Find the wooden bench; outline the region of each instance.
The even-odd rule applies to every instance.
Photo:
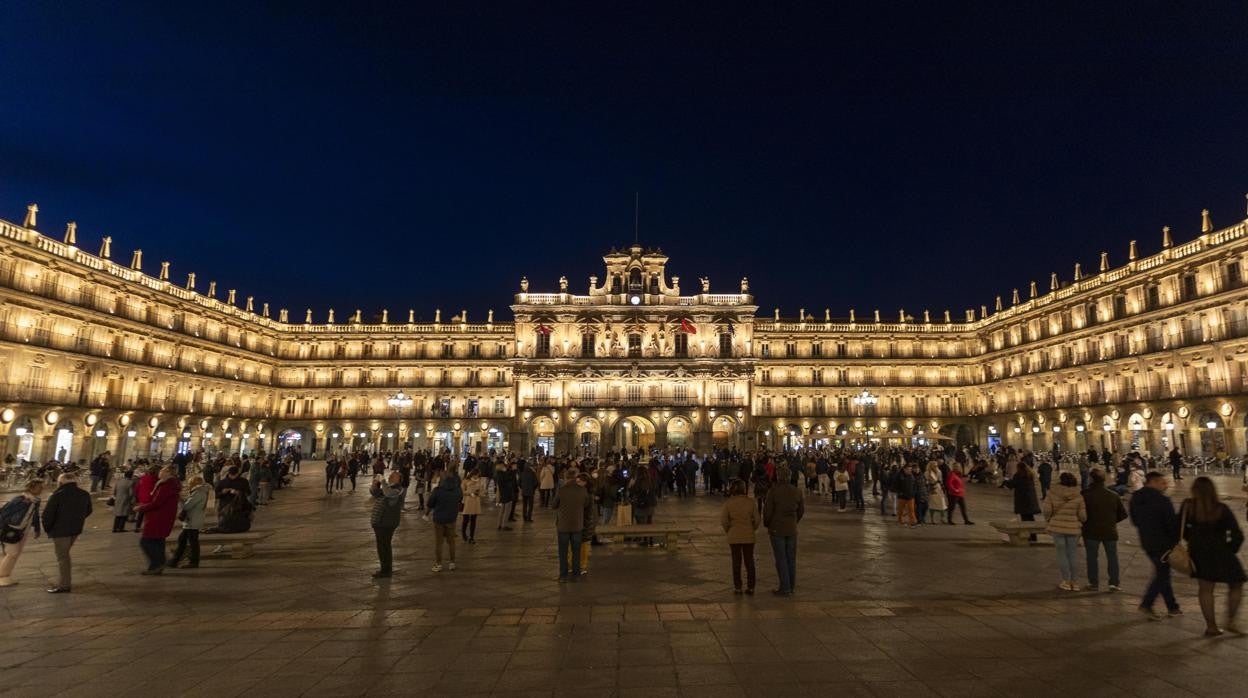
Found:
[[[1007,543],[1016,546],[1027,546],[1030,542],[1030,536],[1039,533],[1046,533],[1047,523],[1039,521],[1012,521],[990,522],[990,525],[1000,532],[1006,534],[1008,538]]]
[[[209,545],[219,545],[227,548],[232,559],[240,559],[252,557],[254,544],[263,541],[272,535],[272,531],[253,531],[239,533],[212,533],[201,531],[199,535],[199,541],[201,548],[201,555],[212,554],[208,551],[203,551],[203,547]],[[177,535],[166,540],[167,545],[171,547],[177,547]]]
[[[621,539],[630,539],[660,537],[665,539],[665,546],[668,551],[673,551],[678,547],[680,535],[690,533],[693,529],[689,527],[671,523],[652,523],[621,526],[617,525],[598,525],[595,529],[596,535],[617,537]]]

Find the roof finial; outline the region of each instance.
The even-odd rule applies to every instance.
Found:
[[[1099,267],[1099,271],[1103,273],[1108,271],[1110,267],[1109,268],[1108,254],[1105,250],[1101,254]]]
[[[289,312],[287,308],[279,309],[279,322],[286,325],[289,321]]]
[[[1163,226],[1162,231],[1163,235],[1162,248],[1170,248],[1172,245],[1171,228],[1168,226]]]
[[[906,314],[903,307],[899,311],[899,323],[906,323]]]
[[[67,223],[64,241],[66,245],[76,246],[76,222],[71,221]]]
[[[1002,311],[1003,309],[1002,297],[998,294],[995,298],[995,311],[998,312]]]
[[[824,322],[826,323],[830,322],[830,310],[829,308],[825,308],[825,318]]]
[[[944,320],[945,324],[951,324],[951,315],[949,310],[945,308],[944,313]]]
[[[1080,263],[1076,261],[1074,269],[1074,275],[1073,277],[1076,282],[1081,281],[1083,277]]]
[[[461,323],[467,323],[467,313],[466,309],[461,309],[460,320]]]
[[[988,315],[987,306],[981,304],[980,311],[980,318],[985,319],[989,316]]]
[[[334,309],[330,308],[328,312],[327,324],[331,325],[335,323],[335,314]]]
[[[1016,288],[1012,290],[1012,305],[1017,305],[1020,301],[1019,290]]]
[[[440,323],[441,312],[440,309],[435,309],[435,317],[434,322],[436,323]]]
[[[158,279],[164,281],[168,281],[169,277],[169,272],[170,262],[166,261],[162,261]]]
[[[489,308],[487,315],[487,323],[494,323],[494,310]]]
[[[215,299],[216,295],[216,282],[210,279],[208,289],[206,297]]]
[[[231,306],[236,306],[236,289],[229,289],[227,292],[227,304]]]
[[[1129,251],[1128,255],[1129,261],[1134,261],[1137,257],[1137,245],[1136,240],[1130,240],[1129,243]]]
[[[269,304],[266,302],[262,304],[262,316],[266,318],[270,317]]]
[[[250,313],[254,313],[254,296],[246,296],[245,308],[246,312]]]
[[[774,318],[777,323],[780,319],[780,311],[778,307],[774,309]]]
[[[134,270],[138,270],[141,271],[142,257],[142,249],[138,249],[133,252],[132,257],[130,268]]]
[[[1038,295],[1037,286],[1037,282],[1033,280],[1030,282],[1029,291],[1029,299],[1035,299]]]
[[[362,314],[360,309],[357,309],[354,314],[352,318],[352,322],[356,324],[361,324],[361,316]]]
[[[388,309],[383,309],[382,314],[382,324],[389,324],[388,313]]]
[[[414,309],[409,309],[408,322],[408,324],[413,324],[414,322]]]
[[[880,313],[879,309],[874,309],[874,322],[877,324],[881,323],[880,322]]]
[[[851,308],[849,312],[849,319],[851,324],[856,324],[855,310]]]
[[[1213,231],[1213,225],[1210,217],[1210,213],[1208,209],[1202,209],[1202,224],[1201,233],[1208,233]]]
[[[195,291],[196,277],[196,272],[189,272],[187,278],[186,289],[191,291]]]
[[[310,308],[306,310],[305,317],[305,324],[312,324],[312,311]]]
[[[1057,291],[1060,287],[1060,283],[1056,272],[1052,272],[1050,280],[1050,291]]]
[[[27,207],[26,215],[24,220],[23,227],[34,230],[37,225],[37,214],[39,210],[36,203],[30,203]]]
[[[923,310],[924,324],[930,324],[930,313],[928,309]]]
[[[106,236],[102,238],[102,242],[99,254],[101,258],[107,259],[111,258],[111,244],[112,240],[111,236]]]

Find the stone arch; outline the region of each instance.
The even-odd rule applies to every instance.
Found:
[[[654,445],[657,429],[654,423],[648,418],[638,415],[627,415],[622,417],[615,423],[614,434],[615,446],[619,449],[627,449],[631,451],[638,449],[648,449]]]
[[[737,435],[739,428],[739,424],[735,418],[729,415],[717,415],[711,420],[712,440],[713,447],[718,448],[729,448],[735,445]]]

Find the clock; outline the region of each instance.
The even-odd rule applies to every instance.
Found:
[[[634,294],[629,296],[629,302],[633,305],[639,305],[641,302],[641,298],[638,294]]]

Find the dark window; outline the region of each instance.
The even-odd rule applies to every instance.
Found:
[[[847,345],[844,343],[836,343],[836,357],[847,357]]]
[[[785,344],[785,356],[789,358],[796,357],[796,343],[790,342]]]
[[[822,356],[822,344],[819,342],[814,342],[811,346],[811,353],[812,357],[818,357]]]
[[[1116,320],[1126,316],[1126,299],[1124,295],[1120,294],[1113,296],[1113,313]]]
[[[1185,301],[1195,299],[1197,295],[1197,278],[1195,274],[1185,274],[1182,279],[1182,299]]]
[[[649,287],[650,288],[649,293],[656,296],[659,292],[659,285],[657,276],[651,275]]]
[[[676,334],[674,339],[675,347],[675,356],[680,357],[688,357],[688,335],[682,332]]]
[[[634,334],[628,334],[628,355],[631,357],[640,357],[642,353],[641,344],[642,339],[640,334]]]
[[[1146,287],[1146,310],[1152,310],[1157,309],[1160,305],[1159,285],[1155,284],[1152,284]]]
[[[595,350],[595,339],[596,335],[593,333],[582,333],[581,350],[581,355],[584,357],[590,357],[594,356]]]
[[[643,289],[643,283],[641,270],[637,268],[633,268],[629,273],[628,288],[629,292],[641,292]]]
[[[1085,322],[1086,326],[1091,326],[1097,324],[1099,320],[1096,303],[1088,303],[1085,307]]]
[[[610,292],[615,294],[622,293],[622,278],[617,274],[612,275],[611,286]]]
[[[719,352],[721,358],[728,358],[732,356],[732,334],[726,333],[719,333]]]
[[[550,355],[550,334],[548,333],[538,332],[536,336],[536,356],[539,358],[548,358]]]
[[[1237,260],[1226,265],[1226,279],[1228,288],[1238,288],[1242,283],[1242,273],[1240,265]]]

